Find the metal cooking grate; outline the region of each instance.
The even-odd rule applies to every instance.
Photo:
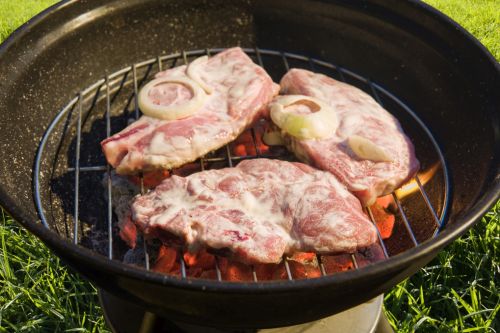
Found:
[[[100,116],[105,120],[105,129],[106,137],[111,136],[117,130],[112,130],[113,118],[128,112],[136,119],[140,116],[136,95],[141,84],[148,80],[154,70],[160,71],[183,63],[187,64],[190,58],[217,53],[224,49],[206,49],[161,56],[134,64],[109,75],[83,90],[60,111],[48,128],[40,144],[35,162],[34,189],[36,206],[42,222],[45,227],[54,229],[60,234],[72,239],[74,244],[81,244],[81,237],[84,233],[80,217],[80,211],[82,179],[84,173],[107,173],[106,193],[108,198],[107,203],[106,225],[100,230],[106,233],[107,244],[106,251],[109,259],[116,259],[113,228],[112,183],[110,166],[104,163],[88,164],[82,163],[81,152],[83,126],[99,118],[95,111],[99,102],[105,106]],[[435,237],[444,226],[449,196],[449,182],[447,168],[442,154],[430,131],[411,109],[389,92],[376,83],[351,71],[328,62],[296,54],[255,48],[256,49],[244,49],[256,62],[267,70],[276,82],[291,67],[300,67],[327,74],[340,80],[359,86],[372,95],[377,102],[383,106],[387,103],[389,111],[396,113],[396,117],[405,119],[415,133],[419,133],[426,148],[432,150],[433,158],[442,172],[437,181],[437,195],[429,195],[418,175],[412,181],[420,194],[420,201],[424,202],[431,223],[416,223],[412,216],[416,214],[416,219],[422,220],[421,216],[408,209],[395,191],[392,195],[403,231],[391,238],[393,244],[406,236],[408,245],[402,245],[395,254],[416,246],[428,238]],[[289,159],[293,156],[289,153],[266,155],[261,152],[256,142],[256,133],[252,127],[251,134],[256,153],[252,156],[232,156],[229,144],[220,150],[218,154],[208,154],[198,160],[200,170],[204,170],[211,163],[221,163],[231,167],[240,160],[259,157]],[[70,216],[62,228],[58,228],[57,215],[53,213],[54,198],[57,194],[49,184],[61,168],[74,179],[64,181],[64,185],[72,187],[73,197],[71,210],[68,198],[58,198],[65,203],[65,214]],[[113,113],[113,106],[117,103],[117,96],[125,91],[127,87],[131,87],[125,108]],[[392,254],[378,231],[379,242],[385,259]],[[179,254],[181,277],[187,279],[186,266],[183,256]],[[433,231],[426,236],[419,236],[414,232],[423,225]],[[322,276],[327,274],[323,262],[325,255],[316,255]],[[283,260],[288,280],[294,280],[287,257]],[[143,242],[145,268],[149,269],[149,257],[147,243]],[[217,257],[215,267],[217,280],[223,280]],[[357,255],[353,253],[349,255],[354,268],[358,268]],[[375,218],[371,209],[367,208],[366,212],[375,225]],[[100,147],[93,145],[90,149],[100,153]],[[257,281],[256,270],[252,267],[253,280]],[[141,175],[141,193],[145,192],[143,180]],[[440,206],[439,211],[434,208],[433,200]],[[65,159],[63,152],[67,153]]]

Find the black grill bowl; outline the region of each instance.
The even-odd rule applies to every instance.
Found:
[[[437,252],[472,226],[498,199],[500,188],[499,165],[500,141],[499,137],[500,75],[499,65],[477,41],[455,23],[419,1],[383,0],[348,1],[206,1],[121,0],[111,1],[88,0],[63,2],[42,13],[23,26],[0,46],[0,203],[13,217],[41,239],[71,267],[99,286],[120,297],[131,300],[154,312],[179,320],[226,327],[268,327],[288,325],[314,320],[358,304],[386,291],[430,261]],[[69,240],[41,224],[33,199],[34,160],[41,139],[55,115],[83,88],[99,80],[106,74],[160,54],[195,49],[229,47],[235,45],[283,50],[334,62],[372,79],[409,105],[429,128],[441,148],[449,169],[451,193],[445,228],[438,236],[387,260],[364,268],[310,280],[257,283],[227,283],[199,280],[184,280],[147,271],[110,260],[83,247],[74,245]]]

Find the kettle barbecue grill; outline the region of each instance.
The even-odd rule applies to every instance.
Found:
[[[39,237],[70,266],[111,294],[136,303],[150,311],[180,321],[235,328],[277,327],[315,320],[364,302],[387,290],[431,260],[440,249],[466,231],[499,198],[499,125],[498,117],[500,78],[499,65],[479,43],[454,23],[431,8],[417,1],[179,1],[94,1],[64,1],[37,16],[13,34],[0,48],[0,152],[0,202],[20,223]],[[238,44],[277,81],[292,66],[321,72],[365,90],[400,120],[405,131],[414,143],[423,170],[409,184],[393,194],[397,219],[392,237],[378,240],[385,259],[371,265],[359,265],[364,253],[350,254],[353,270],[330,273],[321,264],[326,259],[318,255],[322,277],[296,280],[285,257],[286,279],[261,282],[253,270],[253,280],[242,282],[223,281],[219,266],[216,280],[190,278],[186,273],[186,263],[179,257],[180,277],[156,273],[149,270],[150,250],[144,242],[144,268],[122,263],[124,248],[117,236],[111,201],[112,183],[104,174],[109,171],[98,143],[140,115],[135,98],[139,89],[157,71],[188,62],[198,56],[215,53]],[[233,156],[230,145],[199,159],[199,169],[233,166],[244,158],[267,157],[256,147],[256,155]],[[282,153],[271,158],[292,159],[291,154]]]

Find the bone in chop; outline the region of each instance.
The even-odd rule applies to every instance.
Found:
[[[168,169],[180,166],[224,145],[233,140],[256,119],[260,117],[261,110],[277,93],[279,88],[262,68],[258,66],[239,48],[231,48],[210,58],[199,58],[187,66],[180,66],[157,74],[154,84],[144,95],[142,103],[152,116],[145,115],[122,131],[101,142],[102,148],[107,160],[119,174],[132,174],[155,169]]]
[[[321,115],[323,122],[332,122],[333,126],[323,127],[312,129],[324,136],[322,130],[330,131],[330,135],[320,138],[302,138],[285,133],[285,142],[298,158],[321,169],[332,173],[365,205],[372,205],[378,196],[390,193],[412,177],[419,170],[419,163],[415,156],[413,144],[404,133],[398,121],[367,94],[355,87],[335,80],[324,75],[300,69],[292,69],[281,79],[281,93],[293,95],[306,95],[322,102],[317,102],[306,100],[300,101],[300,97],[296,97],[292,100],[288,97],[290,105],[284,105],[286,111],[299,114],[315,112],[314,107],[319,108],[316,104],[327,104],[330,114]],[[279,103],[285,96],[278,96],[274,101]]]
[[[330,173],[317,170],[304,164],[265,159],[244,160],[233,168],[204,171],[185,177],[173,176],[165,180],[151,192],[135,198],[131,205],[131,219],[147,238],[158,238],[167,242],[174,236],[194,251],[204,248],[226,251],[236,260],[246,263],[278,263],[283,255],[299,251],[311,251],[319,253],[351,252],[374,243],[377,239],[375,228],[363,212],[359,201],[340,184]]]

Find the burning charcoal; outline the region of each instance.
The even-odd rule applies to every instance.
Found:
[[[156,170],[143,173],[141,177],[137,176],[127,176],[127,179],[131,181],[135,186],[140,187],[142,181],[142,184],[146,189],[151,189],[159,185],[162,181],[170,176],[170,172],[166,170]]]
[[[184,253],[184,260],[187,266],[191,268],[211,269],[215,267],[215,256],[209,253],[205,250],[202,250],[195,253],[191,253],[187,252]]]
[[[241,281],[253,281],[253,274],[250,266],[224,258],[220,258],[219,263],[220,270],[222,275],[222,279],[226,281],[232,281],[236,282]]]
[[[355,267],[350,254],[340,254],[337,255],[322,256],[322,262],[325,268],[326,274],[331,274],[348,270],[354,269]]]
[[[388,195],[377,199],[376,203],[370,206],[371,211],[381,236],[384,239],[390,238],[392,234],[394,228],[395,218],[394,214],[387,211],[386,208],[390,206],[393,202],[392,195]]]
[[[179,269],[177,261],[177,249],[163,245],[159,249],[156,260],[152,268],[153,271],[165,273],[170,273]]]
[[[358,266],[358,267],[362,267],[382,260],[385,258],[383,250],[379,244],[374,244],[370,246],[359,250],[355,255]]]

